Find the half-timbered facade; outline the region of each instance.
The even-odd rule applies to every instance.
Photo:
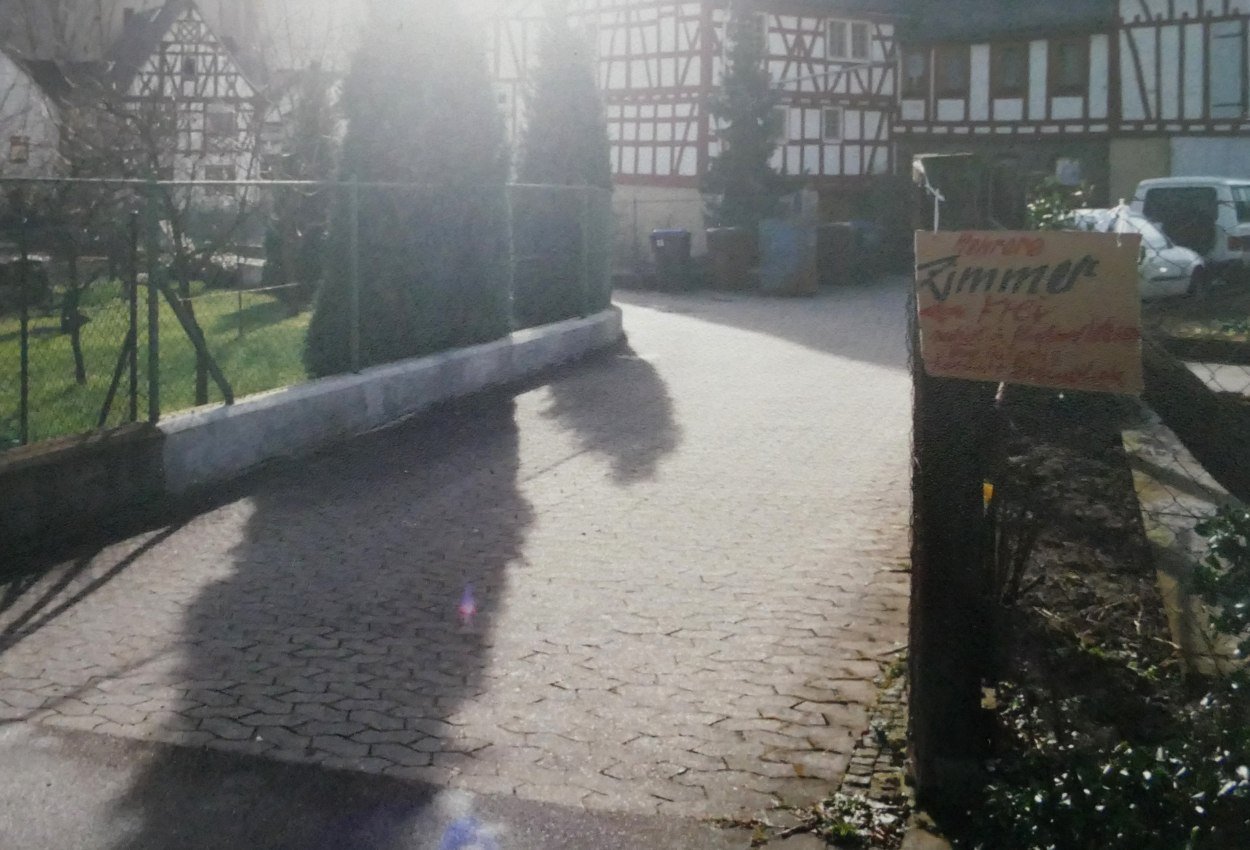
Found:
[[[867,178],[893,173],[895,156],[891,129],[896,93],[895,19],[883,5],[809,4],[807,8],[795,7],[792,14],[767,14],[769,71],[782,97],[782,143],[774,164],[783,174],[810,176],[816,185],[847,189]],[[723,30],[724,10],[717,10],[714,18],[718,45]],[[714,60],[714,78],[719,79],[722,71],[719,49]]]
[[[1118,0],[1118,81],[1122,92],[1119,128],[1112,146],[1112,191],[1119,197],[1129,197],[1140,179],[1170,175],[1243,177],[1250,174],[1250,0]]]
[[[604,102],[618,206],[642,234],[654,227],[682,226],[700,234],[703,208],[698,187],[720,145],[710,103],[724,72],[727,3],[722,0],[573,0],[567,5],[574,26],[587,36]],[[765,29],[769,70],[781,100],[777,116],[779,145],[774,164],[783,174],[806,177],[813,187],[845,199],[867,191],[874,177],[894,173],[896,160],[891,130],[896,94],[895,3],[888,0],[762,0],[758,4],[759,25]],[[519,5],[490,23],[491,65],[498,87],[500,104],[515,136],[524,122],[524,87],[543,25],[542,2]]]
[[[122,108],[133,119],[135,156],[149,156],[158,175],[168,179],[238,180],[257,176],[264,151],[262,133],[267,104],[249,72],[241,55],[225,43],[206,22],[194,0],[170,0],[157,9],[130,13],[122,37],[110,54],[112,83]]]
[[[941,3],[918,4],[906,27],[900,59],[898,114],[895,129],[903,154],[969,151],[984,153],[1012,175],[1051,174],[1069,185],[1088,181],[1105,195],[1108,183],[1110,139],[1117,122],[1119,106],[1112,71],[1115,53],[1114,8],[1110,0],[1066,0],[1062,3],[1040,3],[1035,0],[945,0]],[[1018,194],[1021,184],[1003,190]],[[1004,208],[1020,207],[1018,203],[1003,203]]]

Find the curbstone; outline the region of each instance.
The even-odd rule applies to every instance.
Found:
[[[441,403],[526,377],[615,343],[623,336],[622,313],[614,307],[592,316],[520,331],[493,342],[365,369],[359,374],[333,376],[249,397],[233,405],[198,409],[170,417],[158,424],[163,439],[164,492],[173,495],[233,478],[266,461],[310,453],[330,443],[377,429]]]

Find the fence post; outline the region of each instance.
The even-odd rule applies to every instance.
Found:
[[[590,193],[593,188],[587,185],[582,187],[580,193],[580,214],[579,218],[580,246],[580,272],[581,284],[580,288],[581,302],[580,316],[585,317],[590,314],[590,290],[589,231]]]
[[[28,220],[28,209],[23,195],[19,200],[19,272],[20,358],[19,443],[25,446],[29,441],[29,292],[29,256],[27,232]]]
[[[128,262],[127,266],[128,280],[128,312],[129,328],[134,344],[130,347],[128,366],[128,422],[138,422],[138,296],[138,262],[139,214],[135,209],[129,216],[127,239]]]
[[[505,184],[506,264],[506,280],[508,304],[509,330],[515,330],[517,325],[515,310],[516,258],[514,204],[514,188],[512,184]]]
[[[642,262],[642,248],[640,240],[639,225],[639,202],[637,197],[632,199],[632,240],[633,262],[633,272],[638,275]]]
[[[352,372],[359,372],[361,367],[360,346],[360,284],[360,198],[358,181],[354,178],[349,187],[349,215],[350,219],[349,236],[350,269],[349,282],[350,293],[349,302],[349,346],[350,368]]]
[[[160,293],[159,281],[160,269],[159,243],[160,229],[157,211],[158,207],[157,188],[154,182],[149,182],[145,192],[145,227],[148,275],[147,298],[148,366],[148,422],[156,423],[160,417],[159,303]]]

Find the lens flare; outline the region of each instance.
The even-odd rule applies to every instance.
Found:
[[[439,845],[439,850],[498,850],[499,845],[478,820],[472,817],[464,817],[452,823],[445,832]]]
[[[471,624],[477,612],[477,608],[472,585],[466,585],[457,609],[460,620],[463,625],[467,626]]]

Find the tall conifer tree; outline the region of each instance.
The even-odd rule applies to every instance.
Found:
[[[437,0],[373,0],[363,39],[346,81],[343,101],[347,124],[339,168],[341,180],[410,185],[359,188],[360,345],[361,365],[366,366],[489,340],[506,334],[510,326],[505,264],[507,239],[504,193],[509,168],[507,146],[481,43],[453,4]],[[337,199],[332,217],[328,267],[309,332],[306,362],[312,375],[332,374],[350,369],[352,203],[346,189]]]
[[[603,107],[596,85],[589,44],[570,27],[566,0],[550,0],[547,6],[547,20],[538,51],[537,65],[526,96],[526,119],[517,176],[522,183],[589,185],[610,189],[609,145]]]
[[[760,220],[774,214],[778,203],[785,190],[785,179],[769,164],[778,144],[779,131],[775,119],[775,108],[780,102],[766,67],[766,34],[753,4],[748,0],[732,0],[726,30],[729,47],[720,91],[711,104],[712,115],[717,122],[722,151],[712,161],[704,182],[704,190],[709,196],[709,211],[718,225],[756,228]]]

